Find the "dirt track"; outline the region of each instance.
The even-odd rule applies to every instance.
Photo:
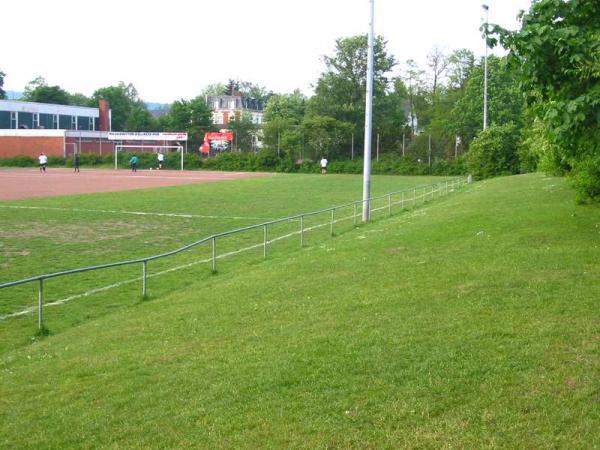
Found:
[[[128,170],[112,170],[82,169],[80,173],[74,173],[72,169],[58,169],[48,168],[46,172],[42,173],[37,169],[0,169],[0,200],[12,200],[36,197],[42,197],[101,192],[111,192],[145,188],[201,183],[252,177],[264,176],[267,174],[261,173],[227,172],[205,171],[178,171],[138,170],[135,174]]]

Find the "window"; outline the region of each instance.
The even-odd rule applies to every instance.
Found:
[[[16,112],[11,112],[10,115],[10,128],[13,129],[17,129],[18,127],[18,113]]]
[[[40,127],[39,113],[33,113],[32,120],[32,128],[34,128],[35,129]]]
[[[70,129],[75,130],[77,130],[77,120],[76,116],[71,116],[71,125]]]
[[[220,107],[220,103],[218,99],[217,99],[215,100],[214,101],[214,109],[219,109]]]
[[[229,103],[229,109],[235,109],[236,107],[236,101],[234,100],[230,100]]]
[[[224,122],[224,117],[222,113],[214,113],[213,118],[213,123],[216,124],[223,124]]]
[[[88,130],[94,130],[94,119],[93,117],[89,117],[88,122]]]
[[[52,116],[52,128],[54,129],[58,129],[59,127],[59,116],[55,114],[55,115]]]

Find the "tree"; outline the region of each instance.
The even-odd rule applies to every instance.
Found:
[[[427,56],[427,64],[430,70],[431,94],[431,101],[434,106],[437,99],[438,89],[441,79],[449,66],[449,60],[438,46],[434,46],[430,53]]]
[[[186,131],[188,134],[188,139],[189,145],[193,148],[198,148],[203,139],[204,133],[211,130],[212,126],[211,119],[211,112],[202,95],[190,100],[186,100],[182,99],[174,102],[172,105],[169,113],[163,117],[161,121],[166,131]]]
[[[49,86],[43,77],[38,77],[30,82],[29,82],[25,89],[22,99],[24,101],[66,105],[70,104],[70,96],[68,92],[58,86]]]
[[[273,149],[279,148],[279,153],[287,156],[293,158],[301,153],[302,139],[302,134],[300,126],[305,114],[307,99],[298,89],[291,94],[273,95],[268,102],[265,108],[264,117],[265,123],[263,127],[264,141],[265,145]]]
[[[424,121],[422,112],[424,111],[425,101],[424,94],[425,90],[424,75],[424,71],[419,69],[415,61],[411,59],[406,61],[406,68],[404,72],[404,79],[406,83],[409,103],[409,119],[412,135],[417,134],[417,120]]]
[[[232,79],[229,79],[222,93],[222,95],[228,95],[230,96],[239,95],[240,83]]]
[[[500,125],[512,122],[520,129],[523,124],[523,109],[524,103],[522,94],[520,90],[515,70],[508,65],[506,58],[492,56],[488,58],[488,101],[489,123]],[[464,145],[468,148],[469,144],[482,128],[484,76],[483,60],[471,70],[471,74],[465,86],[463,94],[455,103],[450,113],[446,117],[444,126],[450,135],[460,136]]]
[[[6,75],[3,71],[0,70],[0,99],[6,99],[6,93],[3,89],[4,83],[4,79]]]
[[[600,137],[600,2],[596,0],[539,0],[531,4],[529,11],[520,15],[521,29],[513,32],[494,26],[493,31],[504,47],[510,50],[509,61],[519,69],[521,89],[526,95],[527,103],[537,117],[548,125],[549,139],[561,149],[562,157],[568,163],[581,199],[592,199],[600,202],[600,155],[597,148]]]
[[[222,83],[213,83],[215,84],[210,84],[204,88],[201,92],[201,97],[213,96],[217,96],[224,95],[223,93],[225,92],[226,88],[224,84]]]
[[[234,142],[237,150],[246,151],[255,150],[256,135],[258,131],[258,126],[253,123],[251,114],[247,113],[243,113],[239,116],[230,118],[229,128],[234,134],[235,138]]]
[[[360,142],[363,137],[364,124],[368,42],[367,35],[361,35],[345,38],[341,38],[336,41],[335,52],[334,56],[325,56],[326,71],[321,75],[315,88],[315,94],[307,104],[307,114],[311,116],[326,116],[334,119],[339,122],[350,124],[350,127],[343,127],[349,131],[344,140],[339,142],[340,146],[349,145],[352,132],[355,132],[355,141]],[[382,98],[386,96],[389,83],[388,74],[396,64],[394,57],[387,54],[386,48],[387,42],[381,37],[377,37],[374,46],[374,80],[373,89],[375,98]],[[379,109],[385,102],[374,102],[374,116],[381,117]]]
[[[107,100],[110,105],[112,117],[112,129],[116,131],[121,131],[126,130],[128,126],[135,127],[127,131],[143,131],[149,125],[149,116],[146,105],[141,99],[136,89],[131,83],[127,84],[121,81],[117,86],[113,86],[97,89],[94,93],[92,97],[95,103],[102,99]]]
[[[464,91],[468,79],[475,64],[475,60],[473,52],[470,50],[464,48],[453,51],[448,58],[448,82],[449,80],[448,88],[455,90]]]
[[[513,122],[501,125],[493,124],[483,131],[474,139],[467,156],[467,166],[471,174],[479,179],[502,175],[507,175],[519,173],[519,160],[517,152],[517,145],[520,138],[518,129]]]
[[[97,106],[97,105],[92,98],[88,97],[83,94],[79,93],[75,93],[73,94],[69,94],[69,104],[73,105],[82,106],[86,106],[90,107],[93,106]]]

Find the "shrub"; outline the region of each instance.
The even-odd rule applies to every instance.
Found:
[[[496,176],[514,174],[519,173],[519,159],[517,153],[517,145],[519,141],[519,133],[517,127],[511,123],[501,125],[493,125],[478,134],[472,142],[467,156],[467,168],[472,175],[479,179],[488,178]]]

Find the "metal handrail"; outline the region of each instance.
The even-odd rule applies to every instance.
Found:
[[[267,234],[268,226],[300,219],[300,241],[302,248],[304,244],[304,219],[308,216],[331,212],[331,233],[333,237],[333,226],[335,222],[335,210],[354,206],[353,221],[356,225],[356,206],[362,204],[384,198],[388,199],[389,216],[391,215],[392,195],[413,191],[413,199],[402,199],[402,203],[412,200],[414,207],[416,198],[416,191],[422,189],[424,193],[420,196],[425,200],[425,188],[431,188],[432,197],[434,192],[433,188],[441,189],[439,182],[433,184],[420,186],[408,189],[390,192],[379,196],[370,197],[365,200],[358,200],[314,211],[307,212],[268,221],[257,224],[213,234],[171,251],[146,257],[91,266],[44,274],[0,284],[0,289],[7,288],[31,282],[39,282],[38,299],[38,327],[43,328],[42,312],[43,304],[43,281],[52,278],[91,271],[143,263],[143,274],[142,295],[146,296],[147,262],[171,256],[182,252],[207,242],[212,242],[212,269],[216,272],[216,242],[217,238],[228,236],[263,227],[264,248],[263,252],[265,259],[267,254]],[[461,177],[446,181],[446,194],[448,191],[448,182],[461,184]]]

